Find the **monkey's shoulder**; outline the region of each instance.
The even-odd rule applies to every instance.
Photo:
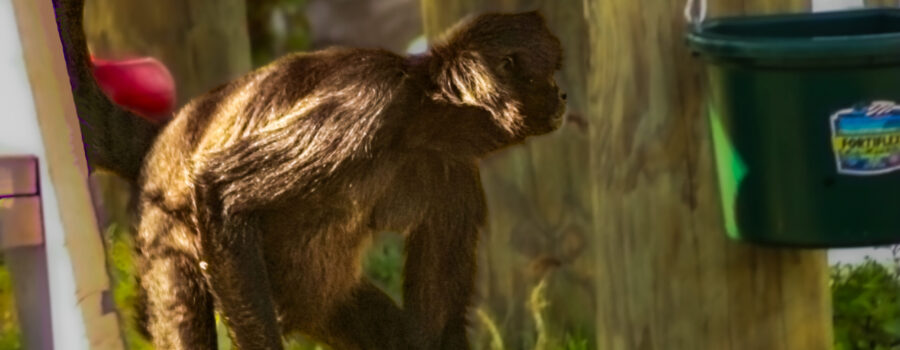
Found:
[[[377,82],[383,80],[392,80],[405,74],[407,67],[407,58],[386,50],[342,47],[335,47],[316,51],[288,54],[260,69],[260,73],[267,75],[268,81],[291,83],[295,85],[306,85],[320,83],[338,83],[342,81],[353,83],[368,82]]]
[[[373,49],[334,48],[318,51],[286,55],[270,64],[238,78],[194,99],[181,110],[161,134],[149,155],[145,173],[147,179],[165,179],[159,183],[179,183],[187,180],[187,170],[193,169],[198,161],[204,161],[209,154],[227,154],[231,148],[243,145],[260,145],[256,141],[283,139],[283,135],[310,135],[287,148],[316,150],[315,145],[329,144],[325,149],[342,150],[324,154],[315,153],[318,159],[332,159],[336,162],[356,150],[374,147],[376,142],[395,132],[388,132],[400,117],[393,105],[406,103],[409,98],[396,99],[410,91],[403,88],[406,77],[405,58],[385,50]],[[359,137],[347,138],[340,131],[352,130]],[[384,118],[385,113],[393,115],[389,120]]]

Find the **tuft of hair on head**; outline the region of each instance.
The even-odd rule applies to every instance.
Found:
[[[529,68],[550,74],[559,68],[561,60],[561,46],[558,39],[551,34],[543,17],[536,11],[512,14],[490,13],[469,17],[459,22],[441,36],[428,52],[434,58],[431,70],[437,89],[433,97],[450,103],[481,108],[490,112],[499,125],[512,135],[523,127],[520,115],[521,103],[514,98],[513,91],[496,76],[490,62],[496,62],[507,56],[518,54],[527,56]]]

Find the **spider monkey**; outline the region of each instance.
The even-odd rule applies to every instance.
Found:
[[[562,124],[565,100],[552,75],[561,67],[561,46],[538,13],[486,14],[459,23],[424,54],[405,57],[379,49],[336,48],[289,55],[192,100],[154,138],[145,157],[146,142],[133,141],[109,151],[111,136],[103,137],[101,127],[117,127],[101,113],[123,113],[130,124],[134,117],[118,110],[94,90],[81,24],[82,0],[55,0],[79,111],[91,131],[85,134],[92,162],[133,175],[138,168],[140,284],[146,299],[146,325],[157,349],[216,349],[214,310],[222,314],[234,343],[241,349],[282,349],[282,333],[301,332],[338,349],[468,349],[466,324],[475,282],[477,234],[485,221],[485,201],[478,170],[478,159],[502,148],[556,129]],[[361,276],[360,255],[374,234],[388,230],[404,234],[405,257],[402,307]],[[153,127],[144,127],[140,135],[153,135]]]

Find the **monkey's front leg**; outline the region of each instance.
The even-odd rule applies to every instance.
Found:
[[[407,256],[405,267],[404,294],[405,329],[407,342],[414,349],[469,349],[467,337],[467,314],[474,288],[477,236],[479,224],[476,219],[462,215],[458,217],[448,215],[432,221],[410,233],[406,243]]]
[[[282,349],[281,333],[278,326],[270,287],[259,241],[258,223],[243,214],[223,218],[220,228],[202,234],[204,267],[212,291],[218,301],[222,315],[229,329],[236,348],[243,350],[267,349]]]

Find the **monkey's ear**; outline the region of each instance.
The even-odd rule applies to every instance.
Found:
[[[486,63],[478,52],[468,51],[455,52],[455,55],[441,57],[437,65],[433,69],[432,74],[439,89],[437,98],[459,105],[479,105],[479,96],[489,95],[496,88],[493,83],[493,79]]]
[[[500,74],[505,75],[509,75],[515,69],[517,62],[517,58],[515,54],[511,54],[503,57],[500,62],[497,66],[497,70]]]
[[[454,52],[450,50],[437,58],[432,67],[432,76],[437,87],[434,98],[457,105],[481,108],[490,112],[499,125],[510,132],[516,131],[519,127],[521,122],[518,117],[519,106],[505,86],[498,81],[491,69],[487,58],[478,51],[468,50]]]

